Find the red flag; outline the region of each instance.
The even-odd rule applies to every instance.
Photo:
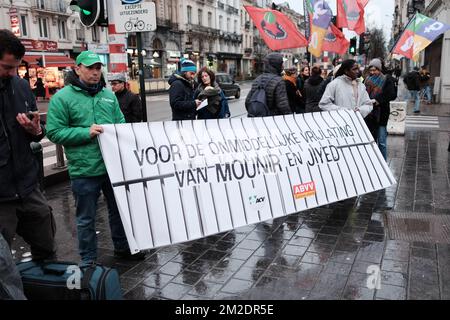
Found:
[[[303,47],[307,46],[308,42],[306,38],[300,33],[293,22],[284,14],[278,11],[265,8],[258,8],[250,6],[244,6],[259,31],[260,35],[270,49],[275,51],[283,49]]]
[[[337,16],[336,23],[337,27],[342,28],[347,28],[354,31],[358,34],[365,32],[364,10],[365,4],[366,6],[369,0],[337,0]]]
[[[344,34],[331,22],[327,32],[325,36],[322,48],[323,51],[334,52],[342,55],[347,52],[350,42],[346,39]]]

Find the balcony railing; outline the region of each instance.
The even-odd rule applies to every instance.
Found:
[[[225,8],[225,4],[222,2],[218,1],[218,8],[223,10]]]
[[[227,12],[230,14],[239,14],[239,9],[232,7],[234,6],[227,5]]]

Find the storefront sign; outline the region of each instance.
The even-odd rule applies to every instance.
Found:
[[[20,37],[21,35],[19,17],[16,8],[12,8],[9,10],[10,20],[11,30],[16,37]]]
[[[22,44],[25,46],[26,51],[38,51],[53,52],[57,52],[58,50],[58,43],[53,41],[37,40],[21,39]]]
[[[88,50],[90,50],[94,52],[94,53],[101,54],[108,54],[109,52],[109,45],[107,44],[93,44],[89,43],[88,46]]]
[[[389,187],[396,182],[360,114],[360,112],[340,111],[315,113],[259,118],[235,118],[212,120],[155,122],[112,125],[103,125],[104,133],[99,136],[100,145],[130,246],[135,251],[187,241],[335,202]]]

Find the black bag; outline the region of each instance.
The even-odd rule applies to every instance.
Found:
[[[21,275],[25,296],[30,300],[123,300],[118,272],[116,270],[96,264],[89,266],[79,267],[76,263],[66,262],[41,262],[29,261],[31,262],[18,263],[17,266]]]
[[[270,78],[267,82],[260,80],[256,88],[253,92],[250,99],[247,111],[248,113],[248,117],[261,117],[270,116],[271,113],[267,104],[266,93],[266,85],[274,78]]]

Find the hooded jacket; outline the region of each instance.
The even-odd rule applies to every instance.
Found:
[[[16,76],[6,80],[0,79],[0,182],[0,202],[19,199],[27,196],[37,187],[39,178],[39,165],[30,147],[30,142],[37,142],[41,140],[45,134],[43,126],[43,133],[39,136],[34,136],[27,133],[23,127],[17,122],[16,117],[18,113],[25,113],[29,111],[37,111],[36,101],[28,82]]]
[[[94,87],[87,87],[80,82],[78,78],[73,76],[68,78],[69,84],[54,95],[50,102],[47,117],[47,135],[50,141],[64,146],[68,162],[69,175],[72,179],[77,178],[102,176],[107,173],[98,142],[97,138],[90,138],[90,127],[94,124],[110,124],[125,123],[124,117],[120,109],[117,98],[111,90],[105,88],[100,84]]]
[[[176,73],[169,78],[168,82],[170,86],[169,91],[169,100],[172,111],[172,120],[194,120],[196,117],[196,110],[197,108],[194,97],[194,87],[193,82],[189,81],[180,74]]]
[[[356,79],[358,86],[358,99],[356,102],[353,91],[352,81],[347,75],[343,75],[336,78],[328,84],[322,97],[319,103],[320,110],[328,111],[345,109],[354,110],[358,108],[363,118],[364,118],[373,110],[373,105],[366,90],[365,85],[358,79]]]
[[[251,98],[253,93],[261,82],[267,83],[266,88],[266,93],[267,105],[273,116],[274,115],[280,115],[292,113],[289,103],[285,83],[281,76],[283,61],[283,56],[278,53],[269,53],[264,60],[265,72],[256,78],[248,95],[245,102],[246,109],[248,110]]]

